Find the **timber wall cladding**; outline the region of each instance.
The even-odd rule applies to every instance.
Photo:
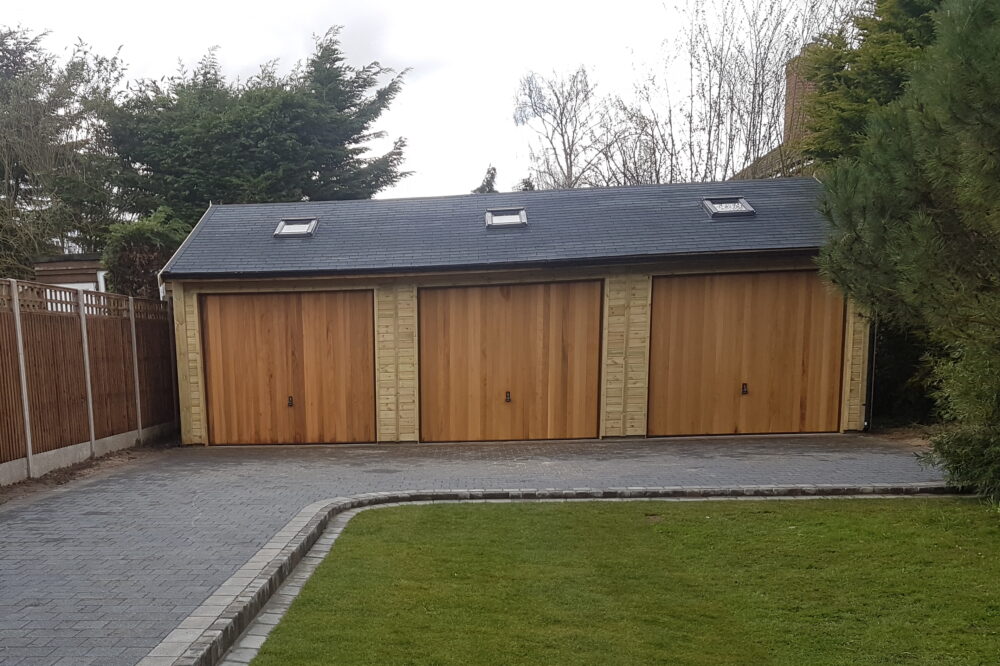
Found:
[[[805,432],[838,431],[844,328],[844,300],[819,280],[817,273],[803,271],[654,278],[653,288],[649,402],[649,435]]]
[[[595,437],[598,433],[598,407],[600,364],[602,282],[585,281],[479,287],[444,287],[419,290],[419,315],[421,439],[428,441],[469,441]]]
[[[259,294],[207,294],[202,297],[201,306],[207,389],[210,444],[366,442],[375,440],[373,304],[371,291],[263,293]]]
[[[175,337],[177,354],[177,367],[179,394],[178,398],[181,420],[181,434],[183,443],[207,443],[205,395],[204,368],[203,358],[204,352],[201,333],[198,293],[176,283],[173,287]]]
[[[231,293],[278,293],[344,290],[374,290],[375,310],[376,422],[378,441],[417,441],[420,437],[421,397],[418,384],[420,374],[418,294],[433,288],[483,287],[487,285],[538,284],[558,279],[568,281],[600,280],[604,283],[603,330],[599,394],[600,436],[644,436],[647,432],[652,275],[702,276],[766,272],[815,271],[812,257],[780,258],[722,259],[676,262],[664,267],[589,268],[554,271],[475,273],[454,275],[341,278],[337,277],[303,279],[172,283],[177,351],[178,382],[184,444],[206,443],[205,386],[198,300],[202,294]],[[863,428],[869,322],[864,317],[849,315],[844,350],[842,429]],[[830,386],[836,391],[837,379]]]
[[[848,300],[846,319],[845,337],[844,396],[841,419],[841,429],[847,431],[860,431],[866,427],[868,367],[870,348],[870,321],[863,313],[859,312],[855,305]]]
[[[417,335],[417,288],[413,285],[388,285],[375,290],[376,363],[378,406],[378,441],[417,441],[419,437],[418,408]]]
[[[642,436],[646,434],[647,418],[648,352],[649,348],[651,279],[649,275],[614,275],[606,279],[604,339],[603,388],[602,394],[603,436]]]

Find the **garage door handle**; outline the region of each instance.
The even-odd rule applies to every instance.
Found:
[[[746,383],[742,383],[741,390],[741,395],[746,395],[749,393],[748,388],[748,384]]]
[[[510,403],[511,401],[511,395],[510,391],[506,391],[505,398],[505,402]]]
[[[293,405],[293,398],[292,396],[288,396],[288,400],[287,403],[288,407],[292,407]]]

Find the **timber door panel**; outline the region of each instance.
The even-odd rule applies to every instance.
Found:
[[[715,276],[704,277],[654,278],[651,316],[648,430],[651,435],[677,435],[738,432],[739,410],[739,392],[731,389],[740,384],[743,336],[734,332],[742,327],[745,299],[742,290],[731,288]]]
[[[372,292],[337,292],[203,295],[201,303],[209,440],[211,444],[263,444],[374,441],[374,385]]]
[[[292,361],[296,348],[294,319],[298,300],[279,294],[248,295],[206,295],[201,304],[210,442],[219,444],[295,442],[297,433],[292,411],[277,396],[293,395],[296,389]]]
[[[598,428],[599,367],[601,312],[601,285],[598,281],[499,286],[421,289],[419,298],[421,411],[422,440],[431,441],[472,441],[596,437]]]
[[[654,278],[651,325],[648,434],[653,435],[820,432],[837,431],[839,421],[839,402],[844,319],[844,300],[822,282],[814,271],[802,271],[665,277]]]
[[[301,294],[302,310],[305,424],[305,442],[370,442],[375,440],[374,321],[372,293],[367,291],[343,291],[339,292],[314,292]]]

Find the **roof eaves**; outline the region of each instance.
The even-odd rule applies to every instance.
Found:
[[[648,254],[610,257],[577,258],[556,260],[548,259],[500,263],[482,263],[406,266],[398,266],[385,268],[351,269],[320,269],[290,270],[284,269],[257,271],[228,271],[210,272],[200,271],[171,274],[166,277],[179,280],[209,280],[220,279],[315,277],[342,275],[379,275],[486,270],[510,270],[545,267],[620,265],[689,257],[769,255],[778,254],[796,255],[803,254],[815,254],[819,249],[816,245],[800,247]]]
[[[157,276],[158,284],[162,286],[164,277],[169,277],[171,268],[181,254],[204,227],[204,223],[211,218],[218,206],[214,206],[210,203],[208,208],[177,249],[168,260],[162,269],[158,272]]]

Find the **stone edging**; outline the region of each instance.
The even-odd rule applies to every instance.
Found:
[[[696,487],[690,486],[551,489],[499,489],[429,490],[368,493],[319,501],[306,507],[282,529],[239,570],[142,660],[138,666],[214,666],[235,642],[323,533],[334,516],[351,509],[393,503],[448,501],[531,500],[674,499],[780,497],[951,494],[961,492],[940,482],[848,486],[828,484],[752,485],[725,487]]]

